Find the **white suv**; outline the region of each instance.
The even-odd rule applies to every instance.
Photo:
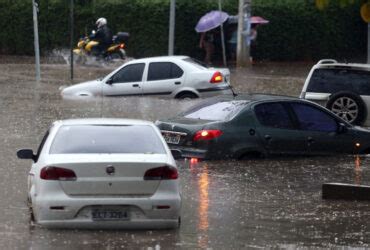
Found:
[[[370,65],[366,64],[339,63],[335,60],[329,59],[319,60],[317,64],[313,66],[306,80],[299,98],[310,100],[318,103],[324,106],[343,119],[355,125],[370,126],[370,117],[368,114],[368,110],[370,110]]]

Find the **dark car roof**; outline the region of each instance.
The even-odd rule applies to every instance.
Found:
[[[233,101],[238,100],[247,102],[245,106],[245,107],[249,106],[250,107],[253,103],[257,103],[261,101],[295,101],[305,103],[309,103],[314,106],[315,106],[320,109],[324,110],[325,108],[316,103],[303,99],[295,97],[289,96],[278,95],[270,94],[265,94],[254,93],[250,94],[239,94],[235,97],[231,96],[226,96],[214,97],[220,100],[218,101]],[[349,125],[349,123],[343,120],[342,122],[348,125]],[[334,116],[338,119],[338,118],[342,120],[342,119],[332,114]],[[215,103],[218,100],[214,100]]]
[[[249,106],[254,103],[257,103],[261,101],[290,101],[311,102],[306,100],[295,97],[279,95],[269,94],[252,93],[250,94],[239,94],[235,97],[230,95],[222,95],[211,98],[209,98],[202,102],[197,105],[196,106],[208,104],[212,104],[220,102],[230,102],[241,101],[243,102],[245,107]]]
[[[255,103],[261,102],[272,101],[303,101],[300,99],[293,97],[277,95],[267,94],[241,94],[234,97],[229,95],[222,95],[207,99],[197,104],[184,112],[180,113],[177,117],[182,117],[194,119],[209,120],[219,121],[222,120],[229,120],[246,108],[248,108]],[[202,110],[208,106],[212,106],[218,103],[223,103],[225,102],[229,102],[230,106],[221,105],[219,108],[223,112],[218,113],[219,117],[215,114],[215,110]],[[200,111],[202,113],[197,113]]]
[[[298,98],[289,96],[276,95],[270,94],[265,94],[254,93],[250,94],[238,94],[238,95],[234,97],[229,95],[215,97],[216,100],[225,101],[231,100],[229,101],[237,100],[241,100],[251,102],[266,100],[303,100]]]

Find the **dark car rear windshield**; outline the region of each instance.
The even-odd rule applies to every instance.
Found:
[[[326,93],[336,93],[342,91],[348,91],[356,93],[360,95],[370,95],[370,72],[368,71],[354,69],[340,68],[326,68],[324,69],[316,69],[313,73],[311,79],[307,88],[307,92]]]
[[[248,102],[244,100],[234,100],[232,101],[223,101],[211,102],[203,103],[199,105],[194,107],[188,111],[183,114],[184,118],[199,119],[204,120],[219,121],[227,120],[231,118],[241,110]]]
[[[161,141],[151,126],[145,125],[130,125],[126,126],[118,125],[109,126],[105,125],[74,125],[68,126],[67,125],[60,127],[51,145],[50,154],[98,154],[102,153],[111,154],[140,153],[152,153],[165,154],[165,150]]]

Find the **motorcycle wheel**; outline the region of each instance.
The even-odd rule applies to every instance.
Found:
[[[109,58],[113,60],[118,59],[124,60],[126,58],[126,54],[124,50],[122,49],[115,51],[110,54],[109,57]]]
[[[124,49],[120,49],[119,52],[121,59],[126,59],[126,53]]]

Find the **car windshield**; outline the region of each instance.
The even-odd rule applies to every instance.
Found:
[[[183,117],[187,118],[196,119],[216,121],[220,121],[227,120],[231,118],[241,110],[250,101],[240,100],[235,100],[231,101],[227,101],[207,102],[194,107],[188,111],[183,114]]]
[[[151,126],[145,125],[63,125],[58,131],[52,143],[50,150],[50,154],[124,154],[128,153],[139,154],[146,154],[150,153],[155,154],[165,154],[165,149],[160,139]]]
[[[209,68],[208,65],[203,62],[193,58],[187,57],[189,58],[182,59],[185,61],[190,63],[194,66],[196,66],[196,67],[201,69],[208,68]]]

